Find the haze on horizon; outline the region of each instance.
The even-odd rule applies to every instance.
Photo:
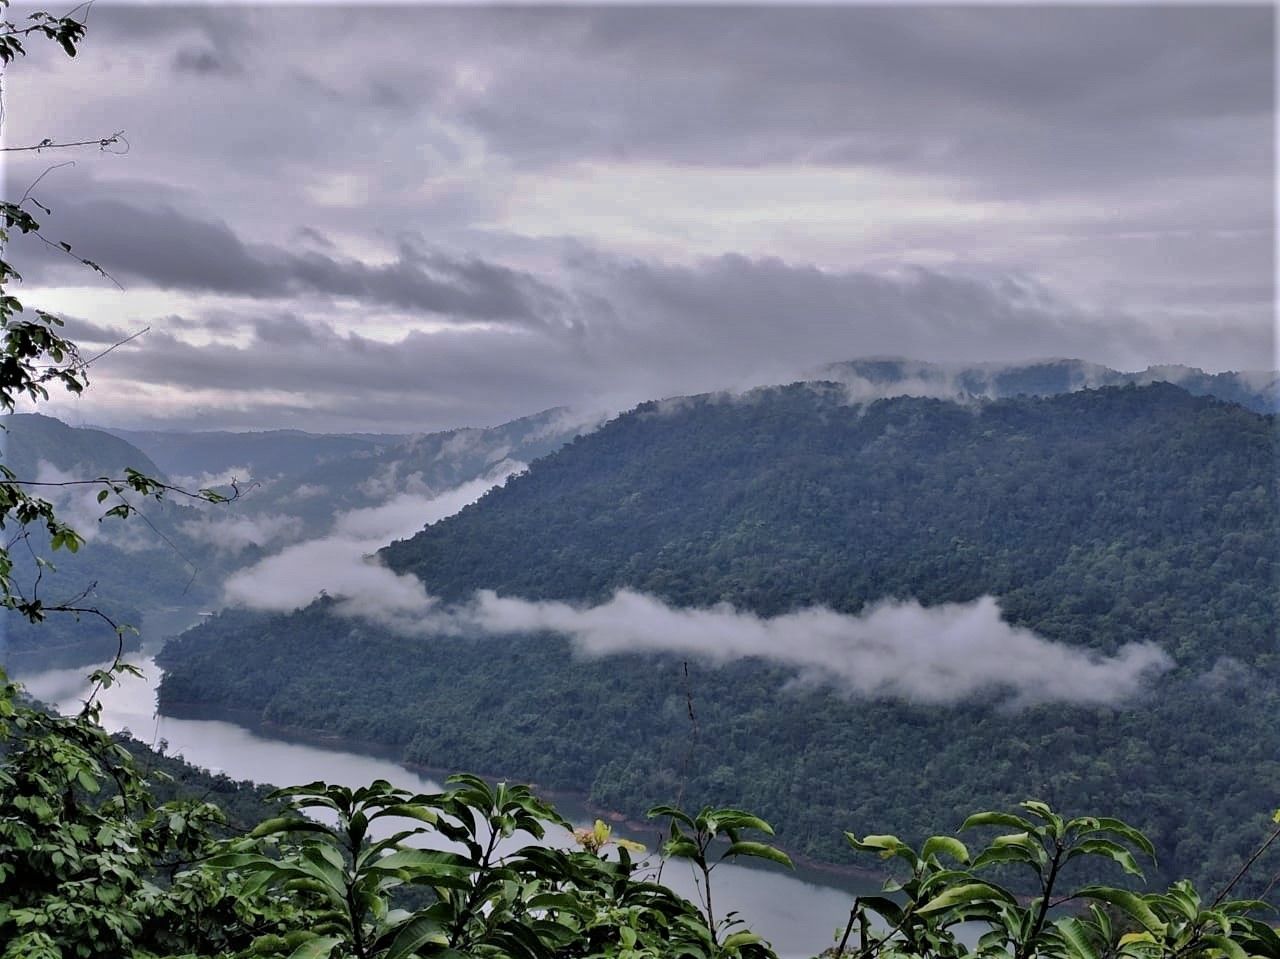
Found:
[[[1072,356],[1122,369],[1181,363],[1213,370],[1274,368],[1275,9],[1265,6],[558,8],[361,7],[295,6],[127,6],[98,3],[75,61],[41,45],[5,79],[7,145],[127,133],[128,155],[82,151],[38,187],[47,235],[98,261],[126,287],[122,293],[39,244],[14,242],[26,302],[63,313],[89,353],[149,325],[152,331],[96,364],[90,393],[46,407],[73,422],[132,427],[416,431],[495,423],[556,405],[616,410],[653,397],[783,381],[828,362],[879,354],[968,362]],[[21,154],[4,171],[12,195],[65,155]]]

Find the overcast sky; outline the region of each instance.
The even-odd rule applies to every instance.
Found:
[[[1274,366],[1275,13],[1269,6],[680,8],[124,7],[98,2],[81,55],[72,61],[40,45],[4,78],[7,145],[127,132],[127,156],[83,150],[36,188],[48,233],[112,271],[124,293],[42,248],[15,244],[29,302],[63,313],[91,352],[148,325],[152,331],[97,363],[90,395],[57,408],[73,422],[130,426],[410,431],[495,423],[554,405],[618,409],[658,396],[786,380],[827,361],[888,354],[951,362],[1073,356],[1125,369],[1178,362],[1215,370]],[[23,155],[5,169],[6,195],[19,194],[59,154]]]

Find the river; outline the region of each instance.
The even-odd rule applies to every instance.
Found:
[[[414,792],[437,792],[442,784],[417,774],[388,759],[348,751],[285,741],[224,720],[175,718],[156,714],[155,688],[163,672],[149,656],[141,654],[132,660],[145,673],[142,680],[127,677],[101,695],[103,724],[112,731],[128,730],[134,736],[153,745],[165,740],[169,753],[183,756],[190,763],[242,780],[281,785],[324,780],[356,787],[380,778]],[[726,863],[714,871],[713,886],[718,913],[734,909],[786,959],[815,956],[830,945],[846,920],[853,895],[879,888],[864,880],[802,869],[792,873],[768,864],[757,869]],[[88,689],[85,677],[92,667],[49,670],[20,677],[31,694],[65,712],[77,712]],[[689,865],[673,861],[664,867],[662,882],[695,901],[698,894]],[[594,817],[581,803],[557,795],[554,802],[563,815],[577,824],[590,824]],[[620,832],[653,848],[656,832],[630,834],[623,825],[614,827]],[[548,835],[548,842],[569,846],[567,835]]]

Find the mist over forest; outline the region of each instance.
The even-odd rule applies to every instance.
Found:
[[[1,0],[0,220],[0,959],[1280,959],[1280,363],[1275,312],[1276,11],[1268,6],[822,7],[137,6],[106,1],[59,13]]]

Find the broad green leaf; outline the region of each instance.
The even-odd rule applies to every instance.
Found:
[[[1098,959],[1098,955],[1082,923],[1077,918],[1066,918],[1055,921],[1055,926],[1066,944],[1071,955],[1078,959]]]
[[[660,805],[650,808],[646,814],[650,818],[655,818],[663,816],[667,816],[685,824],[688,828],[695,828],[693,820],[689,815],[673,806],[667,805]]]
[[[741,931],[732,934],[725,939],[722,944],[722,948],[726,950],[737,950],[744,946],[756,944],[763,941],[762,937],[754,933],[747,931]]]
[[[1148,931],[1141,932],[1132,932],[1123,934],[1119,940],[1119,945],[1123,946],[1135,943],[1156,943],[1155,937]]]
[[[555,910],[573,913],[582,913],[588,911],[589,907],[581,896],[575,895],[568,892],[558,891],[560,892],[546,892],[535,895],[528,899],[528,908],[532,910]]]
[[[1099,830],[1116,834],[1136,846],[1146,855],[1154,861],[1156,857],[1155,848],[1149,839],[1140,831],[1119,819],[1108,817],[1098,817],[1097,821]]]
[[[985,883],[967,883],[947,889],[918,909],[917,914],[930,914],[960,904],[985,900],[1011,901],[1010,895],[1002,889]]]
[[[679,838],[667,842],[663,848],[664,855],[673,858],[681,858],[698,859],[701,855],[699,848],[693,841],[686,838]]]
[[[249,834],[251,838],[260,838],[277,833],[286,832],[313,832],[331,835],[331,830],[321,824],[308,819],[293,817],[277,817],[264,821],[256,826]]]
[[[1221,912],[1232,915],[1247,912],[1274,908],[1267,903],[1261,900],[1232,900],[1221,904],[1219,908]]]
[[[981,852],[972,864],[972,869],[977,870],[989,865],[999,863],[1020,862],[1031,866],[1038,872],[1042,871],[1041,864],[1038,857],[1028,850],[1019,846],[1005,846],[999,847],[993,846]]]
[[[1105,839],[1089,839],[1078,844],[1067,856],[1067,861],[1083,855],[1096,855],[1109,858],[1119,864],[1126,873],[1142,878],[1146,878],[1131,853],[1118,843]]]
[[[774,831],[771,825],[766,821],[745,811],[734,809],[718,809],[714,811],[717,822],[721,829],[756,829],[768,835],[773,835]]]
[[[1149,931],[1159,936],[1164,934],[1166,926],[1141,897],[1131,891],[1099,886],[1091,886],[1078,890],[1078,897],[1101,900],[1122,909]]]
[[[383,959],[401,959],[412,954],[425,944],[448,945],[448,936],[443,926],[428,917],[420,916],[411,920],[400,929]]]
[[[851,832],[844,832],[846,839],[856,850],[877,852],[885,860],[895,855],[907,861],[914,868],[918,861],[916,854],[904,843],[898,837],[891,835],[870,835],[859,839]]]
[[[1217,934],[1204,936],[1204,941],[1225,954],[1230,959],[1249,959],[1246,951],[1229,936]]]
[[[990,844],[994,847],[1015,846],[1021,847],[1033,852],[1043,848],[1037,840],[1032,837],[1030,833],[1024,831],[1019,833],[1006,834],[995,837]]]
[[[876,896],[860,896],[858,900],[859,905],[875,912],[886,919],[892,925],[897,926],[902,918],[903,910],[901,905],[893,900],[886,897]]]
[[[329,956],[333,949],[343,941],[337,937],[319,937],[305,942],[297,947],[287,959],[324,959]]]
[[[788,855],[780,850],[765,843],[746,841],[740,841],[731,844],[721,858],[732,856],[746,856],[768,860],[785,866],[794,869],[794,864]]]
[[[920,854],[923,859],[944,852],[952,858],[961,863],[970,863],[970,855],[966,846],[959,840],[949,836],[939,835],[928,838],[922,846]]]
[[[455,853],[416,849],[402,849],[367,865],[369,872],[393,872],[412,882],[455,888],[464,888],[468,886],[477,867]]]
[[[1014,814],[999,812],[981,812],[968,817],[960,827],[960,831],[981,826],[999,826],[1015,828],[1028,833],[1035,831],[1035,825],[1028,820]]]
[[[985,880],[975,880],[970,871],[959,869],[943,869],[932,873],[918,883],[916,898],[922,900],[932,894],[931,890],[944,889],[953,885],[958,885],[968,882]]]

